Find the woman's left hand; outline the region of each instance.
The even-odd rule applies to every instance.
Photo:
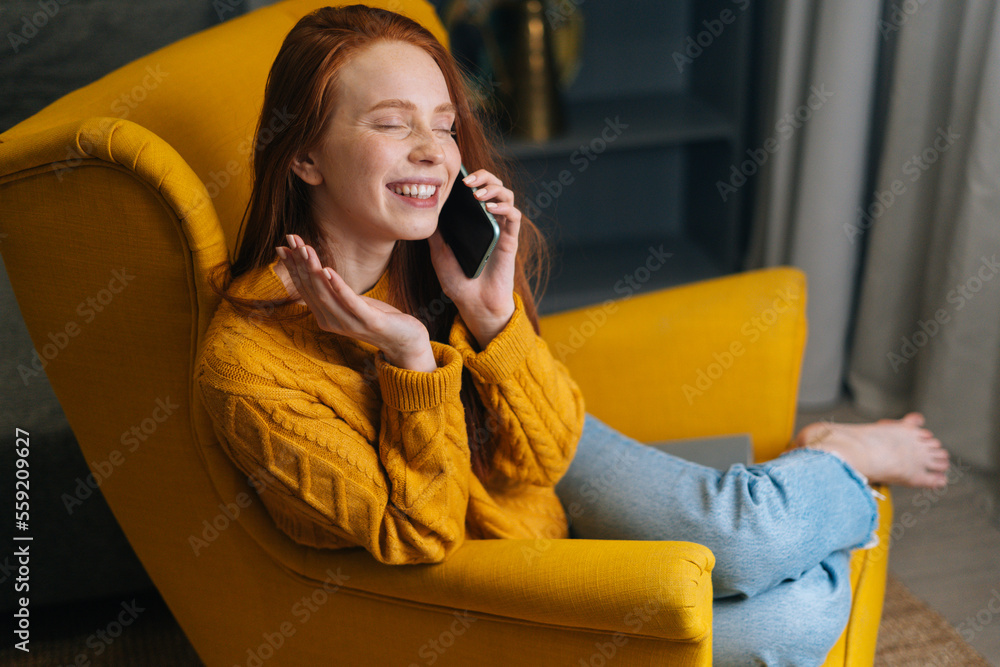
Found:
[[[487,204],[487,208],[497,221],[500,233],[495,249],[479,277],[471,280],[465,275],[453,253],[441,236],[439,228],[428,240],[433,264],[445,295],[455,303],[463,320],[483,350],[506,325],[514,312],[513,290],[521,213],[513,204],[514,198],[513,192],[505,187],[497,177],[484,169],[471,172],[466,181],[455,181],[453,188],[477,186],[476,197]]]

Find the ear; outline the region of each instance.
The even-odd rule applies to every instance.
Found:
[[[294,156],[290,169],[306,183],[310,185],[320,185],[323,181],[323,177],[313,159],[311,152]]]

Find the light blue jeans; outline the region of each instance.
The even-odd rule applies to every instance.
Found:
[[[836,455],[813,449],[794,449],[767,463],[749,466],[737,464],[725,472],[690,462],[625,437],[588,413],[573,463],[555,489],[570,519],[571,538],[690,541],[707,546],[714,552],[713,656],[715,665],[820,665],[845,628],[851,604],[849,551],[868,545],[878,522],[877,507],[868,481]]]

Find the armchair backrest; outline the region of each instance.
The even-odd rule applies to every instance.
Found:
[[[148,573],[172,607],[194,605],[193,594],[171,598],[170,591],[206,591],[206,577],[234,567],[233,550],[210,545],[229,526],[238,524],[283,563],[302,562],[308,551],[277,530],[259,502],[241,503],[252,488],[223,454],[192,382],[192,366],[219,299],[206,285],[206,270],[231,256],[250,189],[249,155],[268,71],[285,35],[302,15],[333,2],[286,0],[191,36],[141,58],[68,95],[0,136],[0,251],[39,358],[103,494]],[[368,3],[411,16],[447,44],[447,36],[431,5],[424,0],[378,0]]]

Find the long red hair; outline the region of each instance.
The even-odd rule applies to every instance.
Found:
[[[317,147],[338,99],[338,74],[352,57],[379,40],[410,43],[426,51],[440,67],[456,110],[455,139],[467,170],[487,169],[515,192],[513,168],[498,154],[484,108],[475,102],[468,76],[430,32],[410,19],[390,11],[359,5],[320,8],[301,18],[285,38],[268,75],[252,153],[253,188],[239,229],[236,259],[216,266],[208,281],[215,292],[242,313],[261,319],[287,319],[280,307],[294,303],[298,299],[244,300],[227,293],[233,280],[251,270],[265,267],[277,258],[275,246],[286,245],[285,234],[296,234],[315,249],[323,265],[336,268],[320,238],[320,228],[311,215],[309,188],[290,168],[294,157]],[[390,304],[423,321],[433,341],[446,342],[457,309],[443,293],[432,265],[427,241],[397,241],[388,263]],[[539,331],[534,291],[541,292],[547,279],[548,255],[543,234],[528,218],[522,216],[514,290],[520,295],[535,331]],[[492,432],[496,420],[486,412],[465,371],[462,393],[474,473],[485,482],[490,470]],[[290,120],[279,132],[267,127],[272,116],[279,111]]]

